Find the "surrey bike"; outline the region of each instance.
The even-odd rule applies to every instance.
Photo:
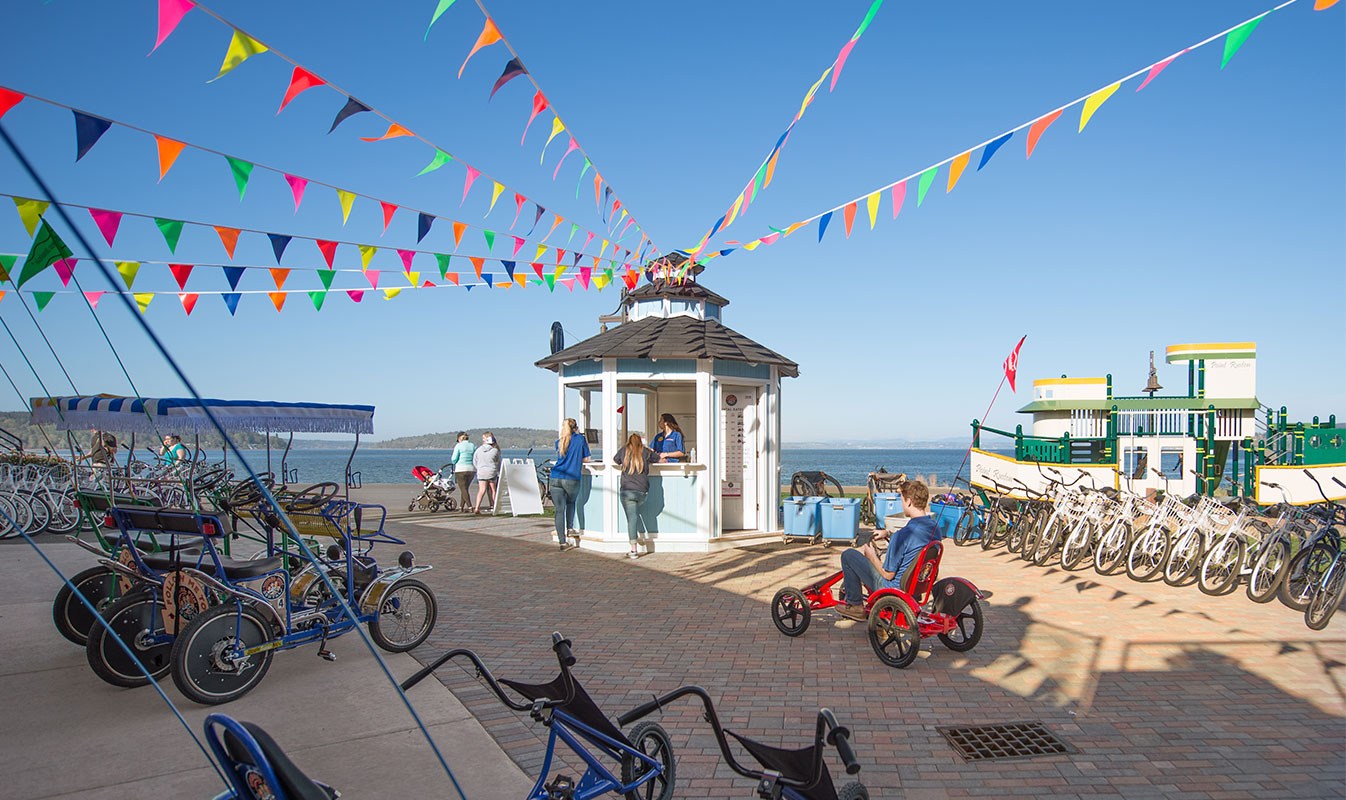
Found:
[[[855,775],[860,769],[849,740],[849,730],[839,724],[831,711],[825,708],[819,710],[812,745],[801,749],[784,749],[766,745],[723,728],[710,697],[704,689],[696,686],[684,686],[619,716],[618,724],[625,726],[687,695],[694,695],[704,706],[704,719],[710,724],[725,762],[737,774],[757,781],[756,796],[765,800],[868,800],[869,794],[863,785],[853,780],[837,791],[823,758],[826,743],[835,747],[847,774]],[[746,768],[736,760],[730,749],[726,734],[734,738],[761,765],[761,769]]]
[[[552,633],[552,646],[560,667],[560,675],[546,684],[530,684],[507,679],[496,679],[473,651],[459,648],[447,652],[401,684],[406,691],[453,659],[469,661],[475,669],[475,676],[484,681],[501,702],[515,711],[528,712],[533,720],[549,728],[547,746],[540,773],[526,800],[586,800],[611,793],[624,795],[631,800],[668,800],[673,796],[674,762],[671,741],[664,729],[649,721],[635,726],[628,735],[606,717],[570,672],[576,661],[570,649],[571,642],[559,633]],[[547,782],[558,739],[582,759],[587,769],[578,780],[562,774]],[[514,700],[500,687],[502,683],[525,700]]]

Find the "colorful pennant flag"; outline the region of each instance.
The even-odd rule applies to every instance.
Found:
[[[876,221],[878,208],[879,208],[881,197],[881,192],[872,192],[866,199],[867,208],[871,230],[874,228]],[[774,233],[770,241],[766,241],[767,237],[763,237],[764,243],[769,245],[775,241],[774,237],[778,235]]]
[[[335,276],[335,271],[330,269],[326,270],[318,270],[317,273],[319,278],[323,285],[325,290],[330,290],[331,285]]]
[[[275,259],[279,266],[284,252],[286,248],[291,241],[292,237],[279,234],[269,233],[267,235],[271,243]]]
[[[21,219],[30,237],[34,235],[38,225],[49,206],[50,202],[25,198],[15,197],[14,202]]]
[[[320,85],[325,85],[326,82],[317,76],[299,66],[294,66],[290,82],[284,97],[276,114],[280,114],[289,103],[302,92]]]
[[[459,79],[468,62],[478,51],[485,47],[497,42],[501,40],[501,34],[491,19],[487,17],[483,28],[467,57],[460,68],[458,75]]]
[[[456,0],[439,0],[438,4],[424,35],[424,40],[428,42],[428,35],[431,29],[440,16],[452,6]]]
[[[893,208],[892,214],[894,219],[896,219],[900,211],[905,198],[906,188],[906,182],[905,180],[891,187],[891,193]],[[793,232],[794,226],[791,226],[790,232]]]
[[[128,290],[132,290],[140,265],[138,262],[115,262],[115,267],[122,278]]]
[[[454,221],[452,225],[453,236],[455,244],[455,251],[461,243],[461,239],[466,229],[466,224]]]
[[[109,128],[112,124],[109,120],[85,114],[78,111],[73,111],[75,121],[77,144],[77,162],[83,158]]]
[[[1083,106],[1079,126],[1079,132],[1082,132],[1093,115],[1098,109],[1120,86],[1120,82],[1117,82],[1088,96]]]
[[[230,259],[234,259],[234,254],[238,238],[241,232],[240,229],[220,226],[213,226],[219,237]]]
[[[327,292],[325,291],[311,291],[307,293],[310,297],[316,311],[320,311],[324,303]]]
[[[194,7],[194,3],[189,0],[159,0],[158,7],[158,32],[156,42],[150,53],[151,54],[162,44],[175,29],[185,14]]]
[[[983,149],[983,153],[979,164],[977,168],[979,172],[987,163],[997,150],[1007,142],[1012,137],[1013,133],[1011,132],[1005,134],[990,142]]]
[[[221,296],[229,311],[232,317],[235,315],[241,297],[241,293],[221,293]]]
[[[480,175],[480,171],[469,166],[464,168],[466,169],[466,174],[462,198],[460,201],[460,206],[464,203],[470,189],[476,178]]]
[[[24,99],[24,95],[7,89],[0,88],[0,118],[3,118],[8,111]]]
[[[190,316],[198,298],[198,293],[179,293],[178,296],[187,316]]]
[[[372,259],[378,248],[374,246],[364,245],[356,245],[361,255],[362,269],[367,270]]]
[[[418,243],[423,240],[430,230],[434,220],[433,216],[423,213],[418,213],[418,226],[417,241]],[[454,223],[455,233],[457,232],[457,227],[459,223]]]
[[[336,190],[343,214],[343,225],[347,223],[355,198],[354,193],[344,190],[338,189]]]
[[[155,135],[160,171],[160,182],[175,162],[185,145],[183,143]]]
[[[240,194],[240,201],[244,200],[243,199],[250,175],[254,167],[254,164],[229,156],[225,156],[230,166],[234,178]],[[296,211],[298,204],[296,201]]]
[[[334,131],[336,127],[350,117],[358,113],[367,112],[372,110],[367,106],[352,97],[348,97],[347,101],[343,107],[337,114],[329,130],[329,134]]]
[[[235,29],[219,73],[210,82],[217,80],[227,74],[250,57],[257,54],[267,52],[268,48],[245,34],[239,30]]]
[[[91,309],[96,310],[99,301],[105,292],[103,291],[85,291],[83,294]],[[0,296],[4,296],[1,292]]]
[[[136,303],[139,308],[140,313],[144,314],[155,296],[155,293],[134,293],[133,296]]]
[[[421,176],[433,171],[437,170],[452,160],[452,156],[448,153],[437,148],[435,155],[430,163],[417,174],[417,177]]]
[[[50,291],[42,291],[38,292],[33,292],[32,294],[39,312],[44,310],[54,296],[55,293]]]
[[[314,240],[317,246],[324,257],[329,269],[333,267],[334,256],[337,245],[335,241],[319,240]]]
[[[1180,56],[1187,52],[1186,48],[1151,66],[1146,77],[1136,89],[1137,92],[1144,88],[1170,64]]]
[[[918,208],[921,206],[928,190],[933,183],[937,173],[937,167],[931,167],[923,172],[919,178],[918,191]]]
[[[181,264],[170,264],[169,267],[172,274],[180,289],[185,291],[185,285],[193,269],[193,265]]]
[[[508,61],[501,75],[496,81],[488,98],[488,102],[498,90],[511,80],[527,72],[526,71],[517,57]]]
[[[73,274],[73,270],[78,260],[74,258],[68,258],[55,261],[52,265],[63,285],[68,287],[71,278]]]
[[[946,193],[951,192],[957,183],[960,177],[970,160],[971,154],[971,150],[954,158],[950,166],[950,170],[947,182]]]
[[[225,278],[229,285],[231,290],[236,290],[241,279],[245,272],[245,268],[241,267],[224,267],[223,270]]]
[[[385,234],[398,206],[384,201],[380,201],[381,206],[383,213],[383,233]]]
[[[532,112],[521,138],[521,146],[524,142],[528,131],[532,123],[540,113],[548,107],[548,102],[544,95],[538,90],[534,95],[532,105]]]
[[[1222,69],[1241,48],[1251,34],[1267,14],[1263,14],[1231,30],[1226,36],[1224,49],[1220,67]]]
[[[184,222],[175,220],[155,218],[155,224],[161,232],[169,248],[171,253],[175,253],[177,245],[183,229]]]
[[[359,137],[362,141],[369,142],[380,141],[405,136],[411,136],[415,135],[411,131],[400,125],[392,122],[384,135],[376,137]]]
[[[857,206],[856,202],[851,202],[843,208],[845,235],[848,239],[850,235],[857,210]]]
[[[308,182],[305,178],[284,174],[284,178],[291,189],[295,205],[295,213],[298,212],[304,192]]]
[[[1059,109],[1037,119],[1031,124],[1027,138],[1026,149],[1026,158],[1030,158],[1034,150],[1039,139],[1043,133],[1055,120],[1061,116],[1063,109]]]
[[[267,293],[278,313],[282,310],[284,304],[288,294],[284,292],[269,292]]]

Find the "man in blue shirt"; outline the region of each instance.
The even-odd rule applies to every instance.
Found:
[[[914,480],[903,483],[901,491],[903,510],[909,521],[892,540],[884,558],[880,560],[872,540],[861,547],[848,549],[842,553],[843,588],[846,604],[838,607],[839,613],[850,619],[862,621],[867,619],[862,602],[862,582],[872,592],[884,588],[902,589],[901,583],[904,573],[926,545],[941,538],[934,520],[928,513],[929,489],[923,482]]]

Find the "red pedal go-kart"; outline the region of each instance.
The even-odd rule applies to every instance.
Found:
[[[935,634],[948,649],[960,652],[971,650],[981,639],[983,624],[982,600],[987,596],[966,579],[954,577],[936,581],[943,547],[939,541],[926,545],[904,573],[900,589],[886,588],[871,593],[862,601],[868,620],[868,638],[877,656],[886,666],[906,669],[918,656],[921,639]],[[781,633],[793,637],[802,635],[808,629],[813,611],[843,606],[842,575],[840,571],[824,580],[801,589],[786,587],[775,594],[771,609],[773,622]]]

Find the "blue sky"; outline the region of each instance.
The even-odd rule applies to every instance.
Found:
[[[1257,341],[1261,399],[1300,418],[1345,412],[1346,376],[1339,368],[1346,283],[1346,4],[1318,13],[1304,0],[1268,17],[1222,71],[1220,42],[1181,57],[1139,94],[1129,80],[1078,134],[1078,110],[1065,112],[1026,161],[1022,131],[978,173],[978,154],[952,194],[943,173],[919,210],[912,194],[895,222],[886,198],[872,232],[862,207],[849,239],[836,218],[821,245],[812,226],[775,245],[713,261],[701,280],[731,300],[724,322],[800,363],[801,377],[785,382],[785,441],[959,436],[986,408],[1008,350],[1025,333],[1018,397],[1002,393],[989,422],[1011,428],[1033,378],[1111,373],[1120,394],[1140,392],[1150,350],[1181,342]],[[728,207],[865,12],[869,1],[716,3],[691,0],[677,4],[493,2],[487,8],[616,193],[663,250],[692,246]],[[833,93],[824,86],[780,156],[774,183],[724,235],[744,241],[813,215],[952,156],[1271,7],[1265,0],[992,3],[887,2],[849,58]],[[204,293],[190,319],[171,294],[155,299],[146,316],[207,397],[375,403],[377,438],[478,426],[548,426],[555,415],[554,376],[531,365],[546,353],[549,324],[561,320],[570,341],[597,333],[596,317],[617,307],[618,292],[425,290],[355,303],[334,292],[320,314],[299,294],[278,315],[264,295],[247,295],[232,319],[217,293],[228,289],[219,270],[197,268],[187,289]],[[365,144],[387,124],[365,113],[326,133],[344,98],[318,87],[276,115],[291,67],[264,53],[213,84],[231,32],[196,10],[154,55],[155,2],[6,4],[0,85],[389,201],[506,232],[514,209],[508,193],[485,221],[490,185],[480,180],[461,208],[463,170],[455,164],[415,179],[433,152],[409,138]],[[486,98],[509,55],[499,43],[482,51],[455,77],[484,20],[474,4],[460,0],[422,40],[435,1],[390,3],[217,1],[212,9],[459,157],[601,236],[590,185],[573,198],[581,161],[573,156],[551,180],[566,135],[537,163],[551,118],[545,112],[520,148],[532,90],[522,78]],[[332,191],[310,186],[299,213],[281,177],[256,171],[241,203],[222,158],[186,151],[161,183],[151,138],[114,127],[78,165],[71,113],[26,99],[3,122],[63,202],[288,234],[379,244],[380,286],[405,286],[394,247],[416,248],[415,216],[400,212],[384,237],[378,204],[360,199],[345,226]],[[38,319],[82,393],[132,391],[79,297],[59,294]],[[103,257],[199,264],[230,263],[213,231],[188,228],[174,256],[149,221],[126,218],[109,249],[82,210],[75,215]],[[143,395],[183,393],[127,312],[105,295],[98,314]],[[71,390],[21,306],[9,295],[0,310],[51,390]],[[287,288],[317,288],[318,249],[297,239],[286,254]],[[0,211],[0,253],[26,253],[29,239],[13,210]],[[41,393],[8,337],[0,336],[0,358],[25,395]],[[243,234],[233,264],[274,266],[266,238]],[[0,192],[36,196],[12,157],[1,155]],[[143,267],[136,289],[177,289],[165,266]],[[418,249],[454,252],[449,225],[439,222]],[[1181,390],[1186,374],[1159,361],[1162,384]],[[87,262],[75,271],[87,291],[106,288]],[[266,271],[249,271],[239,289],[269,289]],[[479,233],[468,232],[459,253],[487,255]],[[362,275],[344,272],[332,288],[367,288]],[[359,268],[355,248],[339,249],[337,268]],[[24,288],[61,289],[51,273]],[[416,268],[434,281],[433,260],[421,255]],[[20,407],[4,385],[0,410]]]

